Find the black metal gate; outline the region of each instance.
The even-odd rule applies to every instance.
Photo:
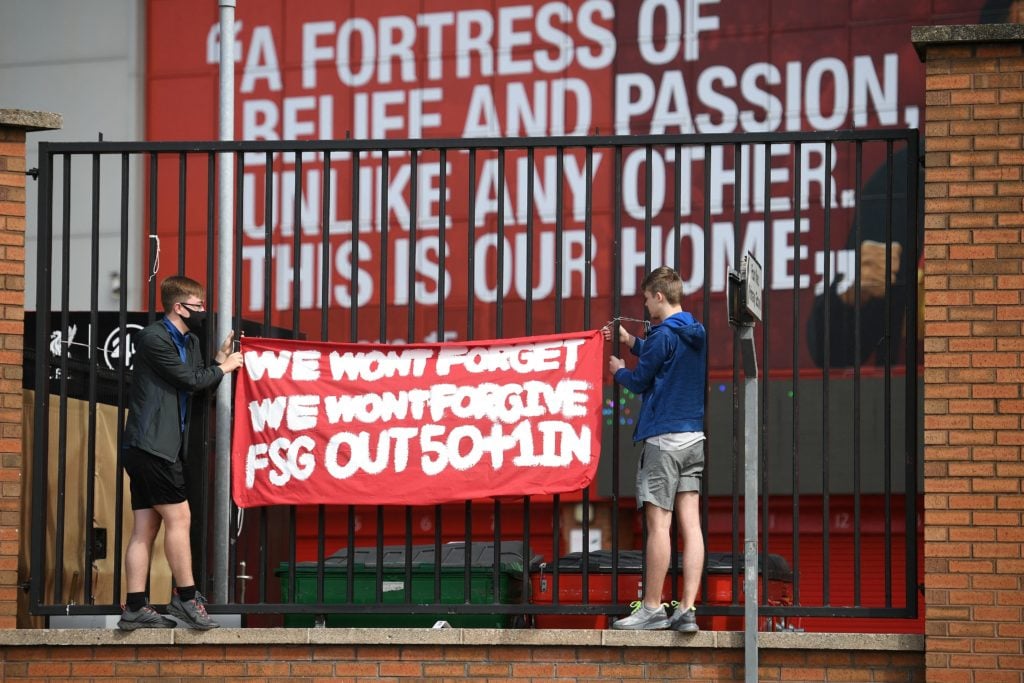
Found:
[[[755,331],[760,367],[761,613],[773,628],[837,629],[835,619],[917,619],[920,566],[918,343],[919,159],[917,131],[849,131],[826,133],[378,141],[133,143],[41,143],[35,306],[26,323],[25,376],[32,439],[30,603],[35,615],[114,614],[120,610],[126,497],[118,455],[131,367],[131,330],[158,317],[158,280],[182,272],[207,283],[214,299],[216,158],[230,154],[235,170],[233,327],[257,335],[343,341],[405,341],[504,338],[595,328],[615,319],[640,328],[643,309],[637,283],[649,269],[665,263],[678,269],[687,286],[685,304],[708,328],[707,443],[702,518],[710,554],[700,602],[713,627],[733,628],[742,614],[742,416],[739,355],[724,303],[728,271],[749,251],[764,265],[764,321]],[[210,612],[242,615],[248,625],[408,624],[442,615],[469,625],[597,625],[637,596],[643,534],[632,499],[631,419],[640,399],[607,382],[600,473],[593,487],[570,495],[420,508],[333,506],[264,509],[241,516],[232,535],[230,590]],[[209,582],[210,458],[190,465],[196,576]],[[102,311],[103,263],[114,253],[115,306]],[[213,431],[205,421],[192,452],[212,453]],[[673,566],[669,593],[677,595],[679,567]],[[100,506],[110,507],[108,522],[95,521]]]

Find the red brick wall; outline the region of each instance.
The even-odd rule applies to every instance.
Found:
[[[50,648],[20,647],[0,651],[0,679],[9,682],[21,680],[62,683],[70,679],[168,679],[183,680],[201,677],[217,681],[324,680],[348,682],[473,680],[566,681],[686,680],[691,681],[744,681],[742,648],[718,649],[627,647],[420,646],[282,645],[215,646],[195,644],[182,647],[159,646],[75,647]],[[923,681],[922,654],[860,651],[770,650],[760,653],[759,681]]]
[[[1024,670],[1024,531],[1022,483],[1024,348],[1024,270],[1022,266],[1024,131],[1024,53],[1021,42],[931,45],[926,48],[925,208],[924,347],[926,664],[928,681],[1021,681]]]
[[[25,256],[25,131],[21,129],[0,126],[0,628],[15,628],[17,613],[17,576],[21,498],[22,447],[22,356]]]

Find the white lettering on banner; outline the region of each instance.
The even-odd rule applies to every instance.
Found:
[[[513,291],[523,299],[529,291],[538,300],[554,292],[555,277],[561,277],[563,295],[568,296],[583,292],[583,285],[589,270],[591,295],[597,295],[597,270],[593,258],[602,251],[600,239],[592,235],[588,245],[585,230],[563,230],[561,272],[555,270],[556,241],[554,230],[536,231],[532,260],[534,269],[527,268],[530,261],[528,235],[522,232],[504,239],[504,278],[501,285],[503,297]],[[243,245],[240,251],[241,261],[248,270],[247,286],[243,291],[243,303],[252,311],[262,311],[265,303],[265,274],[267,267],[273,271],[271,304],[277,310],[291,309],[295,290],[294,278],[298,278],[298,306],[302,311],[322,307],[323,249],[319,242],[303,241],[298,256],[293,255],[293,244],[284,242],[272,244],[269,259],[264,245]],[[328,244],[327,274],[329,306],[351,308],[354,291],[356,307],[367,305],[375,295],[378,284],[369,266],[379,257],[379,243],[364,240],[345,240]],[[450,242],[434,237],[419,237],[413,268],[416,279],[412,293],[417,304],[437,304],[440,278],[443,272],[445,281],[444,300],[451,299],[453,278],[450,268],[440,269],[439,254],[442,248],[447,256],[451,252]],[[494,234],[484,234],[471,246],[476,256],[476,300],[491,303],[497,299],[498,283],[491,283],[498,244]],[[397,238],[390,245],[389,261],[394,265],[389,293],[391,303],[407,303],[409,294],[409,239]],[[354,259],[358,266],[354,269],[356,286],[351,287]]]
[[[501,427],[495,424],[490,434],[484,436],[478,428],[472,425],[463,425],[453,428],[444,440],[435,437],[445,436],[445,429],[438,425],[428,425],[421,431],[420,440],[421,452],[421,468],[427,476],[438,476],[449,466],[458,471],[467,471],[479,463],[487,450],[491,455],[491,467],[495,470],[499,469],[503,463],[504,450],[515,443],[507,441]],[[462,443],[465,439],[468,443],[468,447],[464,449]]]
[[[439,299],[448,300],[452,290],[452,279],[447,269],[443,271],[445,292],[439,293],[442,272],[440,265],[442,250],[446,259],[451,253],[446,241],[443,245],[438,237],[427,236],[418,238],[415,247],[415,253],[412,264],[416,274],[420,276],[415,282],[413,288],[413,298],[416,303],[436,303]],[[409,243],[407,239],[397,239],[394,244],[394,273],[395,281],[393,290],[394,304],[399,305],[409,304],[409,268],[410,264]]]
[[[286,397],[265,398],[259,401],[250,401],[249,410],[251,424],[254,431],[259,432],[269,429],[277,429],[281,427],[282,417],[286,417],[285,424],[291,431],[300,431],[314,429],[319,413],[320,397],[316,395],[294,395]]]
[[[443,77],[443,46],[444,28],[454,25],[454,12],[434,12],[417,16],[417,25],[426,29],[427,35],[426,63],[428,79],[438,81]]]
[[[608,0],[587,0],[574,12],[564,1],[506,6],[492,12],[477,9],[368,18],[353,16],[339,23],[328,19],[301,24],[301,87],[306,90],[330,86],[320,82],[321,67],[333,66],[340,85],[368,90],[353,92],[351,126],[357,137],[384,138],[392,132],[412,139],[442,125],[440,111],[423,108],[443,101],[443,87],[385,90],[372,86],[421,83],[415,67],[420,54],[426,53],[426,81],[563,73],[575,65],[591,71],[608,67],[616,55],[616,35],[607,25],[615,23],[615,6]],[[653,74],[616,73],[614,123],[617,134],[633,133],[633,120],[646,120],[650,131],[710,132],[800,130],[804,121],[816,130],[869,125],[869,112],[877,112],[880,125],[898,125],[898,54],[886,53],[879,67],[872,55],[855,55],[849,63],[836,56],[824,56],[806,64],[795,60],[782,65],[756,61],[740,69],[712,64],[696,74],[696,92],[688,93],[681,70],[665,70],[658,85]],[[592,109],[589,82],[578,77],[545,82],[536,79],[506,84],[504,117],[493,105],[497,99],[489,84],[477,83],[468,101],[463,136],[588,133]],[[637,6],[637,49],[644,62],[656,66],[699,59],[702,36],[720,31],[723,21],[713,9],[721,0],[645,0]],[[327,116],[312,116],[311,99],[283,99],[242,100],[244,139],[333,139],[333,95],[321,94],[316,109]],[[276,42],[269,26],[255,26],[247,39],[240,93],[247,94],[264,85],[271,93],[283,90]],[[567,96],[572,95],[576,120],[567,127],[562,124]],[[215,51],[217,33],[213,24],[208,39],[210,55]],[[905,120],[917,120],[916,111],[907,108]],[[772,94],[768,87],[784,91],[784,99]],[[692,114],[691,101],[704,110]],[[253,155],[247,155],[246,164],[258,163]]]
[[[242,100],[242,124],[243,140],[267,140],[334,139],[334,95],[324,94],[315,97],[310,95],[284,97],[280,100],[255,98]],[[245,166],[265,166],[268,155],[262,153],[245,153],[243,157]],[[307,161],[321,158],[320,154],[304,153],[303,160]],[[290,163],[294,163],[295,153],[286,153],[283,158]],[[279,157],[277,153],[270,158]]]
[[[370,452],[370,434],[366,432],[353,433],[340,432],[331,437],[326,447],[325,464],[330,475],[337,479],[345,479],[360,471],[373,475],[379,474],[387,468],[390,460],[389,431],[385,429],[379,433],[374,456]],[[395,472],[404,471],[404,463],[396,462]],[[346,463],[340,462],[339,455],[349,455]],[[343,447],[347,453],[342,451]]]
[[[358,379],[366,381],[376,381],[383,378],[404,377],[422,377],[428,361],[435,354],[429,349],[403,349],[405,350],[383,352],[375,350],[366,352],[331,352],[329,358],[332,380],[337,381],[343,378],[352,381]]]
[[[802,262],[807,258],[808,250],[806,243],[800,244],[798,254],[796,250],[795,242],[791,242],[792,237],[796,231],[796,226],[793,220],[775,222],[778,229],[772,229],[773,241],[773,259],[772,276],[770,281],[773,289],[793,289],[795,284],[795,275],[791,273],[791,263]],[[799,288],[804,289],[808,287],[810,282],[810,276],[801,269]],[[810,222],[806,219],[801,219],[798,232],[805,234],[810,232]]]
[[[547,414],[572,418],[584,416],[589,385],[582,381],[564,378],[554,386],[532,380],[519,384],[502,385],[486,382],[471,386],[433,384],[429,390],[421,390],[330,396],[324,398],[325,413],[329,423],[361,421],[370,422],[386,421],[411,415],[419,420],[429,410],[431,420],[441,421],[450,414],[460,418],[485,419],[509,424],[526,417],[535,417]],[[484,347],[445,346],[435,357],[431,349],[410,348],[399,351],[331,352],[328,357],[332,381],[373,382],[386,378],[423,376],[431,360],[432,371],[439,377],[449,375],[455,367],[471,373],[513,372],[519,374],[530,374],[561,369],[568,373],[576,369],[582,338],[525,344]],[[250,402],[248,407],[254,432],[280,428],[283,416],[289,429],[297,431],[314,428],[320,401],[317,395],[268,398]],[[296,352],[246,351],[246,374],[253,380],[290,378],[297,381],[320,379],[318,351],[301,350]]]
[[[382,139],[395,136],[409,138],[419,138],[432,133],[426,129],[438,128],[441,124],[441,116],[433,105],[442,101],[444,91],[440,88],[422,88],[424,89],[396,90],[377,90],[369,93],[357,92],[353,100],[353,133],[357,139]]]
[[[286,422],[288,429],[294,432],[309,430],[316,427],[319,412],[320,396],[316,395],[300,395],[298,396],[290,396],[288,402],[288,408],[286,412]]]
[[[246,360],[250,363],[245,371],[255,380],[261,380],[265,372],[271,379],[279,379],[283,377],[285,372],[290,365],[292,352],[286,350],[278,353],[272,351],[248,352]]]
[[[519,450],[512,463],[518,467],[565,467],[575,459],[584,464],[590,463],[590,430],[586,426],[577,431],[563,422],[543,421],[536,424],[542,435],[541,450],[537,452],[532,433],[532,425],[527,422],[520,423],[507,435],[502,425],[494,425],[489,434],[484,434],[474,425],[463,425],[455,428],[446,434],[444,428],[438,425],[426,425],[421,431],[421,469],[427,476],[437,476],[449,467],[463,472],[479,464],[485,455],[489,456],[491,469],[498,470],[503,466],[506,451]],[[463,448],[463,441],[468,442],[468,448]]]
[[[561,72],[574,64],[589,70],[603,69],[615,59],[615,35],[595,20],[610,22],[614,19],[614,6],[610,0],[585,0],[576,11],[575,23],[572,9],[564,2],[549,2],[536,7],[529,5],[503,6],[493,11],[477,9],[380,17],[375,25],[370,19],[352,16],[339,24],[331,20],[307,22],[302,27],[302,88],[320,88],[319,69],[321,64],[333,64],[340,85],[359,87],[369,83],[416,82],[417,51],[426,54],[426,80],[433,81],[456,78],[503,76],[531,73],[535,70],[545,73]],[[446,55],[455,55],[453,71],[445,69]],[[534,43],[534,36],[542,45],[533,51],[523,49]],[[392,72],[396,61],[399,65],[398,75]],[[575,27],[578,38],[568,31]],[[717,0],[696,0],[703,3]]]
[[[289,238],[298,230],[302,235],[319,238],[321,231],[323,181],[321,168],[306,168],[298,182],[294,172],[273,171],[270,181],[272,214],[271,232]],[[406,198],[414,184],[417,195],[416,225],[418,230],[436,230],[439,225],[440,184],[441,168],[433,164],[418,164],[413,178],[411,163],[391,165],[387,181],[389,221],[404,231],[410,231],[412,214]],[[504,182],[499,194],[497,158],[484,159],[480,164],[475,197],[477,225],[498,213],[499,199],[504,202],[506,226],[526,225],[528,219],[529,183],[529,159],[521,157],[506,165]],[[551,154],[535,161],[533,171],[533,192],[534,210],[542,222],[549,223],[556,219],[557,189],[560,180],[566,188],[563,200],[570,203],[572,220],[583,221],[586,217],[587,174],[585,160],[565,154],[561,176],[557,171],[557,158]],[[267,232],[267,218],[264,212],[266,180],[262,173],[243,173],[242,227],[245,237],[263,241]],[[380,212],[377,208],[384,178],[382,167],[360,166],[359,232],[380,231]],[[351,202],[339,202],[339,197],[350,196],[351,186],[344,185],[338,169],[331,169],[328,234],[352,234]],[[591,180],[597,177],[606,155],[596,151],[592,157]],[[642,150],[635,150],[627,158],[633,170],[643,163]],[[296,201],[299,205],[301,225],[296,226],[294,219]],[[630,186],[634,204],[638,201],[635,178]],[[703,157],[703,148],[695,151],[694,159]],[[780,146],[773,146],[773,155],[781,155]],[[445,168],[445,176],[452,174],[450,161]],[[452,217],[447,215],[446,227],[452,226]],[[664,150],[670,156],[673,150]]]
[[[290,244],[272,245],[270,264],[266,259],[266,249],[262,246],[242,246],[241,259],[250,270],[245,302],[248,308],[255,311],[264,310],[264,272],[266,267],[277,266],[273,302],[277,308],[291,305],[294,275],[292,249]],[[358,262],[369,262],[372,258],[372,248],[368,243],[347,241],[329,248],[329,269],[331,273],[329,295],[333,303],[339,306],[350,306],[352,302],[350,280],[352,269],[354,244],[358,250]],[[322,306],[320,286],[323,268],[321,245],[306,242],[302,244],[299,259],[300,308],[307,309]],[[356,268],[356,306],[362,306],[369,302],[374,292],[374,280],[372,274],[364,268]]]
[[[667,70],[661,73],[659,82],[650,74],[639,72],[615,73],[614,123],[616,134],[624,135],[633,132],[635,119],[648,120],[651,133],[713,133],[795,131],[802,130],[804,116],[813,130],[831,130],[847,126],[869,126],[868,112],[876,112],[881,125],[896,125],[899,117],[898,89],[899,65],[896,52],[882,55],[881,76],[873,58],[868,55],[856,55],[850,65],[835,56],[814,60],[805,70],[803,62],[792,61],[785,64],[785,78],[777,65],[766,62],[753,62],[739,71],[724,65],[710,65],[697,74],[695,91],[689,92],[683,71]],[[786,94],[784,102],[760,86],[763,81],[764,86],[782,87]],[[700,105],[701,113],[693,114],[694,102]]]
[[[815,265],[809,261],[810,253],[804,237],[797,252],[795,239],[796,225],[792,218],[772,219],[770,231],[766,231],[764,220],[747,220],[742,236],[741,254],[752,253],[762,264],[767,246],[771,248],[771,271],[766,280],[772,290],[807,289],[811,287],[811,268],[820,279],[814,285],[816,289],[824,288],[824,254],[819,253]],[[694,257],[682,259],[685,266],[680,273],[683,280],[684,294],[691,294],[706,286],[713,292],[725,292],[728,270],[736,266],[734,224],[730,221],[716,221],[711,225],[710,274],[706,273],[703,255],[708,231],[696,223],[681,223],[678,247]],[[622,295],[636,295],[644,274],[646,253],[640,245],[643,229],[624,226],[621,239]],[[676,263],[674,229],[652,224],[650,250],[652,263]],[[803,236],[811,232],[810,219],[801,218],[798,230]],[[848,262],[840,251],[839,274],[848,274],[850,269]],[[771,245],[764,244],[767,232],[771,234]],[[836,279],[836,269],[832,270],[832,280]],[[795,280],[797,268],[800,273],[799,281]]]
[[[296,381],[314,381],[319,379],[319,361],[320,355],[319,351],[301,350],[295,353],[292,358],[292,379]]]
[[[639,8],[637,44],[641,55],[647,63],[655,65],[667,64],[678,58],[681,43],[685,42],[684,61],[694,61],[699,58],[699,33],[719,29],[719,17],[714,15],[706,16],[701,11],[701,5],[719,4],[720,0],[685,0],[685,10],[680,9],[680,0],[644,0]]]
[[[494,282],[494,266],[498,255],[496,235],[480,235],[475,244],[475,298],[481,302],[496,302],[500,285],[502,296],[531,294],[537,301],[553,294],[555,277],[561,277],[564,297],[581,293],[586,270],[590,270],[591,296],[598,295],[594,256],[602,251],[600,239],[592,237],[588,262],[584,230],[568,230],[563,233],[563,257],[560,274],[554,270],[555,234],[550,231],[540,232],[532,261],[540,266],[533,275],[526,270],[527,236],[521,233],[503,240],[503,282]],[[270,264],[275,270],[273,301],[279,310],[292,306],[293,276],[299,274],[299,307],[303,310],[321,307],[321,245],[305,241],[300,247],[299,269],[294,269],[291,244],[273,245]],[[765,285],[772,290],[808,289],[812,272],[823,277],[823,252],[811,252],[804,238],[797,253],[793,240],[795,225],[793,218],[772,218],[772,268]],[[676,248],[671,227],[653,224],[649,247],[644,248],[643,229],[624,225],[620,241],[622,296],[637,295],[637,284],[643,277],[648,250],[652,263],[675,263]],[[703,258],[684,259],[684,292],[690,294],[707,285],[714,292],[724,291],[728,268],[733,267],[733,221],[713,221],[711,231],[714,236],[710,278],[705,280]],[[360,263],[373,263],[378,245],[364,241],[330,244],[331,268],[328,281],[332,307],[349,308],[352,304],[350,278],[353,254],[357,249]],[[413,265],[418,278],[412,289],[417,304],[436,304],[439,298],[437,286],[441,272],[435,257],[441,245],[437,239],[417,242],[420,256]],[[264,268],[268,265],[263,246],[243,246],[240,256],[251,272],[243,300],[253,311],[264,309]],[[390,262],[397,264],[389,299],[395,303],[408,302],[408,240],[396,240]],[[679,246],[687,254],[702,254],[706,230],[696,222],[681,222]],[[369,269],[360,266],[357,270],[356,306],[367,305],[375,294],[376,283]],[[760,260],[765,249],[750,231],[763,232],[764,221],[760,219],[743,220],[744,236],[740,254],[753,249]],[[443,300],[449,300],[452,289],[452,273],[446,267]],[[811,220],[801,217],[800,232],[810,234]],[[773,206],[785,198],[772,198]],[[793,274],[799,266],[799,283]],[[451,252],[446,241],[445,253]]]
[[[459,386],[451,384],[436,384],[429,389],[330,396],[324,396],[324,414],[329,424],[362,422],[368,424],[408,418],[423,419],[425,415],[435,422],[452,416],[459,419],[485,419],[497,423],[512,424],[526,418],[548,415],[559,415],[569,418],[585,416],[587,392],[592,388],[583,381],[564,379],[554,386],[539,381],[528,381],[521,384],[506,384],[484,383],[478,386]]]
[[[711,62],[707,45],[731,27],[722,0],[643,0],[637,3],[542,1],[485,9],[456,9],[334,18],[313,16],[285,38],[280,25],[236,25],[241,137],[247,140],[304,140],[414,138],[461,133],[465,137],[591,134],[610,117],[615,134],[771,132],[917,124],[918,108],[900,104],[900,55],[894,51],[852,55],[813,50],[792,61]],[[240,200],[244,240],[239,252],[245,270],[242,294],[246,313],[375,305],[384,291],[389,305],[434,305],[461,295],[472,277],[474,300],[486,304],[508,297],[540,301],[584,294],[607,295],[596,255],[608,259],[608,234],[599,212],[588,216],[587,193],[610,172],[597,151],[588,179],[581,150],[566,150],[559,175],[556,154],[538,151],[532,170],[525,155],[512,154],[500,174],[497,159],[481,154],[472,186],[476,240],[461,244],[466,217],[457,212],[461,164],[407,161],[408,152],[392,151],[386,175],[378,153],[361,154],[357,177],[353,179],[350,152],[334,152],[326,170],[323,153],[303,152],[299,170],[295,153],[245,153]],[[703,193],[711,216],[772,212],[773,237],[750,241],[749,229],[764,222],[745,216],[737,220],[745,242],[774,256],[765,284],[770,290],[823,287],[825,264],[847,264],[831,247],[795,247],[795,210],[821,206],[830,197],[830,209],[855,207],[855,191],[836,182],[849,176],[846,147],[833,145],[828,169],[823,145],[804,143],[797,155],[792,145],[762,145],[729,146],[655,149],[625,149],[621,170],[621,207],[628,220],[665,219],[668,211],[683,219],[677,244],[666,228],[655,227],[650,245],[628,224],[621,236],[623,273],[635,273],[637,260],[657,263],[710,241],[711,263],[695,260],[684,280],[688,294],[707,286],[719,292],[735,254],[726,229],[692,214]],[[635,26],[636,46],[619,62],[616,27]],[[207,63],[216,63],[220,27],[212,23],[205,42]],[[475,263],[470,272],[440,265],[465,252]],[[625,277],[621,294],[635,294],[636,277]],[[635,72],[616,72],[614,64],[639,64]],[[384,283],[376,271],[385,258],[389,266]],[[588,234],[580,225],[590,218],[596,227]],[[505,232],[492,228],[500,211]],[[553,229],[571,215],[574,226]],[[284,73],[298,60],[292,79]],[[452,228],[450,239],[435,233]],[[389,228],[387,243],[377,237]]]
[[[582,283],[589,268],[591,279],[591,294],[596,294],[596,271],[592,260],[599,250],[598,243],[595,238],[591,237],[589,261],[587,255],[585,230],[563,231],[561,274],[554,272],[556,235],[548,230],[539,235],[540,248],[534,255],[535,263],[545,264],[540,269],[539,279],[534,283],[526,280],[534,274],[528,269],[527,235],[518,233],[513,241],[506,237],[501,244],[502,250],[498,249],[498,235],[486,234],[478,238],[474,246],[475,263],[474,280],[476,284],[475,293],[479,301],[489,303],[497,302],[499,289],[503,297],[509,295],[514,284],[516,294],[525,299],[529,292],[536,300],[550,295],[553,290],[555,277],[561,276],[563,296],[571,296],[577,291],[582,291],[582,286],[577,289],[573,284],[573,274]],[[502,282],[492,281],[494,265],[499,260],[499,253],[503,257]]]
[[[498,345],[490,347],[471,347],[449,346],[442,347],[437,357],[436,372],[439,376],[447,376],[456,365],[470,372],[484,372],[509,371],[524,374],[556,369],[562,364],[567,372],[572,372],[576,368],[578,348],[583,344],[585,340],[572,339],[566,340],[529,344],[513,345]]]
[[[591,433],[589,427],[583,427],[578,431],[569,428],[566,424],[555,421],[541,421],[536,425],[542,435],[542,445],[539,454],[535,450],[529,453],[523,452],[514,459],[514,465],[524,467],[563,467],[569,465],[574,459],[586,464],[590,462],[590,445]]]
[[[371,423],[411,417],[419,421],[424,418],[432,392],[424,389],[413,389],[408,391],[375,393],[346,396],[324,396],[324,412],[328,423],[333,424],[340,422],[350,423],[354,422]]]
[[[289,378],[296,381],[314,381],[319,379],[319,366],[320,352],[313,350],[301,350],[294,353],[285,350],[278,353],[271,351],[247,352],[245,360],[250,365],[245,369],[253,379],[258,380],[263,378],[265,372],[270,379],[280,379],[286,376],[286,372],[290,367],[291,371]]]
[[[362,350],[350,347],[327,351],[300,348],[243,350],[246,360],[243,375],[246,387],[281,381],[320,381],[320,390],[342,383],[343,393],[284,394],[247,400],[251,444],[245,447],[245,487],[254,487],[258,478],[277,488],[309,478],[321,464],[333,479],[344,480],[360,473],[375,475],[390,470],[400,474],[412,463],[428,476],[437,476],[449,469],[463,473],[481,464],[498,471],[508,462],[517,467],[567,467],[576,462],[589,465],[592,457],[592,428],[579,422],[593,413],[594,398],[601,386],[592,384],[593,356],[588,354],[590,365],[581,369],[581,347],[600,339],[593,333],[587,336],[480,345],[450,345]],[[375,382],[404,379],[426,381],[424,386],[407,385],[397,390],[372,391]],[[487,378],[523,376],[522,382],[469,381],[475,374]],[[438,382],[433,379],[458,375],[462,383]],[[329,429],[362,424],[366,429]],[[570,377],[580,369],[586,372],[585,378]],[[320,430],[318,437],[300,433]],[[408,420],[419,426],[396,424]]]
[[[219,64],[220,60],[220,22],[211,24],[207,34],[206,45],[206,64]],[[242,21],[238,20],[234,21],[233,31],[235,38],[232,53],[234,61],[237,62],[241,60],[243,53],[243,44],[240,38],[244,25]]]
[[[531,422],[521,422],[508,431],[501,424],[495,424],[486,433],[474,425],[460,425],[450,429],[434,424],[427,424],[418,429],[405,427],[383,429],[372,444],[370,432],[336,432],[327,443],[322,461],[330,476],[340,481],[359,473],[378,475],[390,468],[397,474],[405,471],[409,463],[409,444],[417,439],[420,453],[419,469],[428,476],[438,476],[448,468],[464,472],[484,462],[494,471],[504,466],[507,453],[513,453],[512,462],[516,467],[565,467],[576,461],[588,465],[591,458],[591,430],[586,426],[577,430],[562,421],[540,421],[536,426],[542,436],[539,451],[534,442]],[[246,470],[246,484],[250,489],[254,484],[257,471],[268,468],[268,481],[276,486],[284,486],[292,477],[305,480],[316,466],[316,457],[309,449],[313,442],[307,437],[300,437],[294,441],[283,438],[276,439],[270,445],[256,444],[250,447]]]
[[[274,440],[269,444],[256,443],[249,447],[246,458],[246,484],[250,489],[255,483],[256,473],[263,469],[269,469],[268,481],[275,486],[285,486],[293,477],[301,481],[308,479],[316,468],[315,457],[312,450],[315,446],[314,440],[307,436],[301,436],[292,441],[283,437]]]
[[[287,405],[287,397],[279,396],[272,398],[265,398],[259,401],[254,401],[249,404],[250,418],[254,431],[260,432],[267,428],[274,429],[279,428]]]
[[[490,84],[484,83],[474,86],[470,97],[462,133],[464,138],[524,135],[527,131],[521,129],[520,121],[528,116],[531,120],[530,132],[534,135],[584,135],[589,132],[592,107],[590,88],[587,82],[577,77],[550,81],[533,81],[534,96],[531,109],[530,99],[525,97],[525,85],[517,82],[506,83],[503,99],[506,103],[505,118],[500,117],[495,102],[495,92]],[[565,123],[566,110],[574,111],[576,118],[571,127],[567,130]]]
[[[872,110],[876,111],[881,125],[898,125],[898,55],[894,53],[883,54],[883,70],[884,76],[880,82],[871,57],[863,55],[855,56],[853,62],[853,92],[854,102],[853,107],[854,125],[858,127],[868,126],[868,113]],[[873,103],[873,107],[869,106],[869,100]],[[916,122],[912,127],[916,127]]]
[[[257,26],[253,31],[239,89],[241,93],[253,92],[257,80],[264,80],[269,90],[276,92],[282,90],[282,80],[272,32],[269,26]]]
[[[771,161],[776,158],[788,160],[794,155],[793,144],[775,144],[771,146],[769,162],[765,161],[764,144],[730,146],[710,145],[710,159],[706,159],[705,148],[681,148],[679,194],[686,199],[679,207],[679,216],[691,216],[693,205],[689,199],[691,178],[704,176],[703,164],[708,166],[708,183],[705,189],[711,215],[719,216],[734,208],[724,201],[726,195],[734,196],[737,207],[741,213],[764,212],[766,201],[770,201],[772,213],[791,211],[793,190],[789,166],[774,166]],[[813,199],[822,207],[827,193],[831,197],[830,208],[839,208],[839,194],[835,173],[840,155],[835,144],[831,145],[831,165],[825,169],[826,143],[803,143],[797,160],[800,172],[799,198],[801,209],[810,208]],[[637,220],[645,218],[647,201],[642,194],[647,172],[647,149],[636,149],[626,155],[623,165],[623,206],[629,216]],[[656,216],[664,209],[667,195],[672,188],[667,181],[667,166],[674,162],[675,150],[669,148],[663,150],[651,149],[651,215]],[[738,150],[741,171],[738,197],[735,192],[737,181],[734,156]],[[765,197],[765,174],[770,182],[770,196]]]

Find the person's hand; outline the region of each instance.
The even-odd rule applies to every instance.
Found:
[[[229,354],[228,354],[224,361],[219,364],[221,369],[226,375],[242,367],[243,363],[243,356],[241,352],[234,352]]]
[[[862,305],[874,299],[885,297],[886,285],[885,278],[886,268],[885,259],[886,247],[884,243],[871,240],[864,240],[861,244],[860,256],[861,260],[861,279],[860,283],[861,291],[860,300]],[[891,246],[890,264],[891,262],[890,284],[895,282],[901,263],[902,245],[894,241]],[[851,306],[855,305],[856,289],[854,285],[839,294],[839,298],[847,305]]]
[[[632,336],[622,325],[618,325],[619,335],[619,341],[624,344],[630,347],[632,346]],[[612,335],[612,325],[609,325],[602,328],[602,332],[603,336],[606,341],[611,341]]]
[[[222,363],[232,352],[232,346],[234,335],[233,330],[228,333],[220,347],[215,357],[215,362]]]
[[[610,373],[613,375],[620,369],[625,368],[625,363],[622,359],[615,356],[610,356],[609,359],[609,365],[608,365]]]

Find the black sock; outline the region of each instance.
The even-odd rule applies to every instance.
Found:
[[[181,587],[177,588],[177,592],[180,599],[184,602],[186,602],[195,598],[196,590],[196,585],[185,587]]]
[[[131,611],[138,611],[147,604],[146,594],[143,592],[134,592],[136,593],[128,592],[126,598],[126,608]]]

